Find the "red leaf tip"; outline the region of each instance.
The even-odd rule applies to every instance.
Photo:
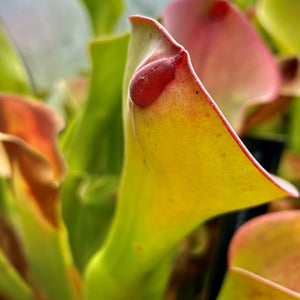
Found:
[[[229,3],[228,5],[227,1],[216,1],[212,6],[210,13],[210,18],[217,21],[225,17],[229,11]]]

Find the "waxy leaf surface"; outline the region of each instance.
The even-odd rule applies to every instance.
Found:
[[[22,97],[1,94],[0,97],[0,124],[1,140],[3,143],[12,169],[17,168],[20,172],[30,191],[32,201],[34,201],[40,211],[47,220],[54,225],[57,225],[57,210],[58,186],[65,172],[65,165],[55,143],[56,134],[63,125],[62,120],[43,105],[37,102],[25,101]]]
[[[25,94],[29,93],[30,88],[29,87],[29,82],[26,74],[25,69],[19,56],[5,32],[0,23],[0,66],[1,64],[0,73],[0,89],[1,91],[18,93]]]
[[[116,193],[119,182],[119,176],[104,176],[93,180],[87,175],[84,176],[77,173],[68,175],[65,182],[62,187],[62,198],[64,201],[62,206],[65,224],[68,226],[69,240],[76,265],[82,272],[93,254],[98,251],[104,240],[109,229],[113,215],[117,196]]]
[[[229,295],[234,298],[247,299],[253,299],[253,295],[259,295],[260,299],[273,299],[277,294],[276,299],[300,299],[300,259],[300,211],[286,211],[266,215],[253,219],[240,228],[231,242],[229,252],[228,263],[230,270],[224,285],[223,290],[219,299],[228,299]],[[235,288],[232,292],[226,285],[232,286],[234,282]]]
[[[239,130],[242,123],[246,108],[254,104],[267,102],[274,99],[278,91],[280,78],[275,62],[270,53],[250,23],[233,5],[226,1],[220,0],[180,0],[172,3],[168,6],[163,15],[163,24],[174,38],[189,51],[194,69],[207,90],[216,102],[235,130]]]
[[[105,40],[95,40],[91,42],[90,47],[92,66],[92,71],[88,95],[86,101],[76,115],[74,124],[67,129],[62,141],[64,153],[68,162],[69,170],[68,176],[63,184],[62,205],[64,219],[68,228],[71,246],[74,253],[74,258],[78,266],[83,269],[90,256],[98,249],[106,235],[113,214],[115,203],[109,193],[104,191],[108,187],[117,186],[119,179],[123,157],[123,135],[121,106],[122,108],[122,84],[126,62],[129,34]],[[86,193],[96,182],[100,183],[103,179],[105,183],[98,191],[94,191],[95,195],[100,193],[99,201],[92,205],[86,200],[91,196]]]
[[[255,4],[258,1],[256,0],[234,0],[233,2],[237,4],[235,5],[238,5],[241,9],[246,10],[249,8],[252,8]]]
[[[10,221],[8,219],[9,212],[6,207],[0,207],[0,294],[16,300],[34,299],[33,293],[28,285],[28,267],[23,253],[21,244]],[[7,201],[8,196],[7,193],[0,195]],[[1,187],[0,191],[3,192],[4,186],[3,182],[1,182]]]
[[[297,294],[279,285],[274,284],[272,281],[267,280],[264,278],[256,275],[243,269],[233,267],[229,270],[225,280],[224,284],[220,293],[217,300],[230,300],[234,299],[253,300],[251,299],[260,300],[291,300],[300,299]]]
[[[257,5],[257,16],[259,20],[264,27],[274,38],[279,44],[282,48],[284,52],[291,54],[300,54],[300,33],[297,29],[300,25],[299,13],[300,9],[300,2],[297,0],[282,1],[280,0],[260,0]]]
[[[97,299],[101,297],[108,299],[126,299],[126,289],[139,282],[164,260],[165,256],[176,246],[181,239],[202,222],[213,216],[228,211],[259,204],[290,194],[296,196],[297,192],[289,185],[273,178],[259,166],[246,150],[200,82],[193,70],[188,53],[178,44],[172,38],[164,28],[152,19],[137,16],[130,18],[133,26],[125,77],[123,100],[123,114],[125,130],[125,162],[116,215],[109,238],[103,248],[92,261],[86,274],[87,288],[86,299]],[[99,291],[95,288],[103,276],[111,287],[110,292]],[[134,299],[147,299],[140,296]]]
[[[191,223],[197,212],[208,217],[224,211],[254,204],[261,201],[267,201],[273,196],[288,192],[282,188],[249,155],[197,78],[190,63],[188,53],[173,40],[163,28],[149,19],[138,18],[132,18],[133,28],[133,37],[131,43],[131,49],[141,49],[129,55],[125,82],[124,101],[124,113],[127,143],[126,145],[127,157],[123,184],[131,181],[125,176],[137,160],[142,168],[142,175],[156,187],[156,191],[150,192],[157,200],[150,199],[145,203],[149,208],[142,207],[147,213],[146,219],[156,216],[155,227],[160,228],[160,222],[166,223],[159,230],[183,221],[180,217],[188,217]],[[138,83],[143,91],[139,90],[135,94],[135,87]],[[231,199],[232,194],[236,195],[235,200]],[[249,197],[253,193],[257,197]],[[172,208],[175,214],[171,216]]]
[[[93,174],[105,174],[110,173],[119,174],[120,172],[123,155],[123,144],[121,112],[122,86],[129,38],[129,34],[111,39],[103,40],[94,40],[90,45],[90,49],[93,68],[91,76],[88,98],[77,118],[74,125],[67,130],[62,142],[63,146],[63,150],[69,166],[70,170],[86,172]],[[76,146],[76,151],[73,150]]]
[[[109,0],[111,1],[103,0],[82,0],[86,7],[90,15],[92,24],[94,29],[95,36],[106,36],[112,33],[116,26],[123,11],[123,7],[124,5],[122,0]]]
[[[8,299],[19,300],[35,300],[33,293],[22,277],[18,273],[14,268],[14,267],[4,254],[0,248],[0,291],[1,295],[10,297]]]
[[[0,94],[0,140],[3,144],[11,169],[11,180],[16,202],[16,206],[22,226],[21,235],[28,263],[36,279],[50,299],[61,299],[72,300],[79,299],[80,282],[77,278],[77,272],[73,266],[72,259],[68,246],[66,232],[60,216],[58,199],[60,183],[64,175],[65,169],[64,161],[56,145],[56,135],[63,124],[61,119],[45,105],[37,101],[14,95]],[[57,282],[57,279],[58,273],[61,279]]]

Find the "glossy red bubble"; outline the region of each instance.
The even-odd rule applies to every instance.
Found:
[[[158,59],[148,63],[139,70],[134,76],[131,81],[129,89],[130,95],[131,100],[138,106],[142,108],[148,107],[150,105],[155,102],[160,95],[166,87],[175,77],[176,67],[182,60],[184,51],[175,56],[163,58]]]

